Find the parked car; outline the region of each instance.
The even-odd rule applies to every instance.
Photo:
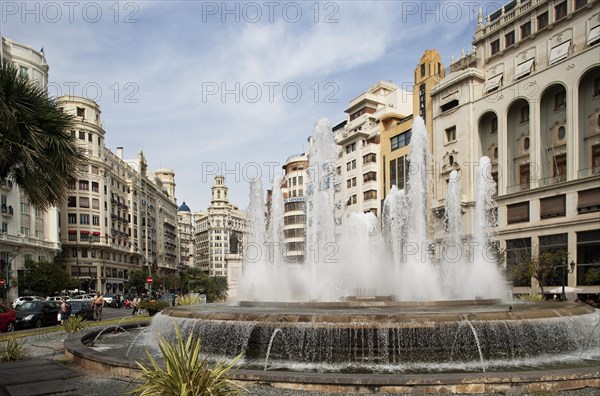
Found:
[[[105,302],[105,306],[108,306],[117,308],[121,307],[116,305],[116,298],[118,294],[110,293],[108,293],[103,295],[103,296]],[[121,305],[124,301],[119,293],[119,299]]]
[[[19,306],[23,304],[24,302],[35,301],[46,300],[42,297],[36,296],[23,296],[19,297],[13,301],[12,308],[15,309]]]
[[[77,295],[72,297],[70,300],[85,301],[91,301],[96,296],[93,294],[80,294],[82,295]]]
[[[52,297],[47,297],[46,300],[49,301],[61,302],[64,297],[67,301],[71,299],[70,298],[69,296],[50,296]]]
[[[46,325],[57,324],[58,322],[58,313],[60,309],[60,303],[47,301],[35,300],[37,301],[29,301],[24,303],[16,308],[16,328],[27,328],[32,327],[39,328]]]
[[[15,330],[16,320],[16,311],[8,306],[0,304],[0,333],[5,332],[11,332]]]
[[[70,300],[69,303],[71,307],[71,317],[80,317],[85,320],[86,319],[94,320],[94,310],[90,301],[78,300]]]

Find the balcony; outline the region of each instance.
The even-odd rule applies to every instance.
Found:
[[[13,185],[13,181],[7,179],[3,179],[0,185],[0,188],[3,190],[8,191],[12,190],[14,183]]]
[[[5,217],[9,217],[13,216],[14,212],[14,210],[12,206],[10,206],[2,205],[1,210],[2,215]]]

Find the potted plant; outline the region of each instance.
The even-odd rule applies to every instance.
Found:
[[[140,302],[139,308],[147,310],[150,316],[154,316],[157,312],[161,311],[169,306],[168,302],[164,301],[150,300],[146,300],[148,301],[144,301]]]

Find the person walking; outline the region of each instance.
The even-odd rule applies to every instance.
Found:
[[[62,325],[66,321],[67,321],[71,313],[71,307],[66,298],[62,298],[60,312],[60,324]]]
[[[96,319],[96,321],[101,321],[102,317],[102,309],[104,305],[104,301],[103,296],[99,293],[101,292],[96,292],[96,296],[93,300],[94,311]]]
[[[139,306],[140,300],[139,296],[137,296],[133,299],[132,303],[133,311],[132,310],[132,315],[134,315],[139,312]]]

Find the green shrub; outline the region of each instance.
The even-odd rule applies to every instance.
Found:
[[[195,294],[193,295],[188,295],[184,296],[179,294],[176,298],[175,304],[178,305],[192,305],[200,303],[200,299],[199,295]]]
[[[23,349],[24,341],[19,342],[15,339],[7,339],[0,348],[0,361],[5,362],[14,361],[23,359],[28,356]]]
[[[149,351],[145,351],[149,359],[148,365],[135,361],[143,372],[141,380],[144,382],[137,388],[129,392],[141,396],[209,396],[235,394],[244,394],[245,389],[226,378],[227,374],[233,366],[241,357],[241,354],[228,364],[221,361],[213,367],[209,366],[206,358],[200,357],[200,340],[191,333],[184,345],[178,325],[175,323],[176,337],[175,345],[170,344],[159,334],[159,346],[166,368],[160,367]]]
[[[169,307],[169,303],[165,301],[149,300],[145,300],[147,301],[141,301],[139,305],[139,308],[151,311],[160,311],[168,307]]]
[[[82,317],[78,316],[71,316],[68,320],[63,322],[63,328],[66,332],[71,334],[80,331],[84,328],[86,327],[84,323],[84,319]]]
[[[523,294],[518,297],[518,300],[523,301],[533,301],[531,302],[540,301],[544,301],[544,296],[540,294]]]

